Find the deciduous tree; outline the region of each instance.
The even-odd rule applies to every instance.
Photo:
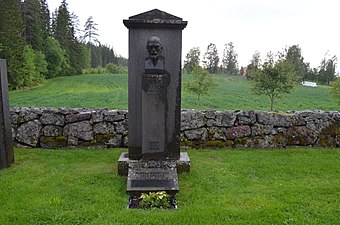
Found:
[[[218,86],[218,84],[215,80],[213,76],[207,72],[208,71],[201,67],[197,67],[193,69],[192,73],[193,79],[190,81],[185,83],[184,86],[187,91],[193,94],[197,95],[197,101],[198,107],[200,104],[200,100],[202,95],[208,95],[210,91]]]
[[[295,76],[294,66],[288,61],[281,59],[275,62],[270,57],[262,66],[261,68],[255,71],[252,81],[252,90],[255,94],[268,96],[270,99],[270,109],[273,110],[275,100],[280,97],[284,94],[290,93],[294,87],[296,75]]]
[[[63,70],[68,70],[70,65],[68,59],[67,59],[65,50],[63,50],[59,43],[56,39],[52,37],[48,37],[47,39],[46,46],[46,60],[48,64],[48,72],[46,77],[48,78],[52,78],[60,75]]]
[[[340,104],[340,78],[337,78],[337,80],[331,83],[331,87],[332,87],[330,91],[330,93],[332,97],[336,102],[339,106]]]

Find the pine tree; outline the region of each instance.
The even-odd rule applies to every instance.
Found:
[[[50,17],[50,13],[47,2],[46,0],[40,0],[40,5],[41,11],[40,9],[41,17],[42,34],[43,38],[45,44],[47,40],[47,39],[51,34],[51,26],[50,22],[51,18]]]
[[[297,77],[296,80],[299,81],[305,80],[307,72],[307,68],[308,69],[306,64],[304,61],[304,57],[302,56],[302,52],[300,47],[298,46],[300,45],[293,45],[288,48],[285,49],[283,55],[281,52],[281,54],[285,60],[289,61],[294,67],[295,73]]]
[[[82,38],[82,41],[85,41],[86,43],[90,43],[94,45],[98,45],[100,43],[98,39],[98,35],[99,36],[97,32],[98,30],[96,26],[98,26],[98,24],[94,22],[93,18],[91,15],[87,20],[84,26],[84,34]]]
[[[82,59],[81,55],[83,51],[80,43],[77,39],[76,34],[77,25],[75,16],[70,14],[68,10],[66,0],[63,0],[56,13],[54,16],[55,21],[52,22],[53,34],[55,38],[60,44],[63,48],[65,50],[66,58],[70,65],[70,69],[67,71],[63,71],[66,73],[63,75],[77,74],[81,74],[82,64]]]
[[[199,67],[200,61],[200,53],[201,55],[200,49],[199,47],[195,47],[191,49],[190,49],[186,56],[186,57],[184,61],[184,69],[186,73],[190,73],[192,72],[194,68]]]
[[[252,79],[253,75],[256,70],[260,68],[261,63],[261,59],[260,54],[258,51],[255,51],[253,55],[249,65],[247,66],[246,73],[247,79]]]
[[[22,80],[23,58],[23,53],[25,41],[22,35],[23,29],[24,28],[22,19],[20,14],[20,10],[19,3],[15,0],[0,0],[0,46],[1,44],[0,58],[3,58],[7,60],[8,68],[8,81],[10,89],[16,88],[22,85],[23,79]]]
[[[224,48],[223,56],[222,65],[225,71],[228,75],[236,75],[238,72],[238,62],[237,60],[238,56],[234,49],[234,47],[233,42],[229,42],[228,44],[225,44],[225,50]]]
[[[331,81],[337,80],[336,79],[336,70],[337,58],[335,55],[332,57],[328,59],[326,59],[326,57],[328,54],[327,52],[326,55],[322,60],[320,65],[319,76],[319,81],[320,83],[329,85]]]
[[[40,1],[38,0],[25,0],[22,4],[21,2],[22,8],[22,16],[24,23],[25,28],[24,33],[25,38],[28,45],[31,45],[34,50],[44,51],[44,43],[43,32],[42,17]]]
[[[215,44],[211,43],[210,43],[207,48],[207,50],[204,56],[203,60],[203,64],[210,74],[211,73],[217,73],[218,71],[219,58],[217,49]]]

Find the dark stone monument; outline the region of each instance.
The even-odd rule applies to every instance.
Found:
[[[0,96],[0,169],[9,167],[14,161],[13,145],[12,136],[11,120],[9,107],[8,92],[8,84],[7,75],[6,60],[0,58],[0,83],[1,87]]]
[[[127,190],[132,196],[151,191],[165,191],[173,195],[179,190],[177,172],[188,172],[190,168],[190,161],[187,153],[180,153],[180,133],[181,77],[182,31],[188,23],[180,18],[159,10],[155,9],[150,11],[133,16],[123,22],[129,30],[129,77],[128,82],[129,92],[129,134],[128,138],[129,152],[123,153],[118,161],[118,171],[120,175],[128,175]]]

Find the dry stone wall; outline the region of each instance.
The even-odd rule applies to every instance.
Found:
[[[205,111],[191,110],[183,110],[181,114],[181,147],[210,147],[214,148],[231,147],[247,147],[251,148],[262,147],[310,146],[333,147],[340,147],[340,112],[307,111],[291,112],[242,111],[225,111],[221,112],[212,110]],[[124,110],[90,109],[69,109],[61,108],[57,109],[47,108],[12,108],[11,112],[13,140],[17,147],[31,147],[52,148],[75,147],[109,148],[114,147],[128,147],[128,111]]]

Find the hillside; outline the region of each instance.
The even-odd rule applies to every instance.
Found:
[[[26,107],[30,106],[37,107],[50,107],[93,108],[127,109],[128,95],[128,79],[127,75],[119,75],[106,74],[102,75],[83,75],[57,78],[48,80],[43,84],[33,89],[20,91],[10,91],[9,95],[11,107]],[[192,109],[196,108],[203,109],[230,110],[270,110],[269,99],[267,96],[256,96],[250,92],[250,85],[249,81],[242,77],[232,77],[224,75],[215,75],[220,86],[208,96],[203,96],[201,100],[201,106],[197,108],[196,96],[190,94],[185,91],[182,92],[182,108],[187,109]],[[332,100],[329,95],[329,86],[320,86],[314,88],[297,85],[292,93],[277,101],[274,107],[275,110],[283,111],[290,110],[319,110],[330,111],[339,110],[339,107]],[[190,80],[191,75],[183,75],[183,82]]]

